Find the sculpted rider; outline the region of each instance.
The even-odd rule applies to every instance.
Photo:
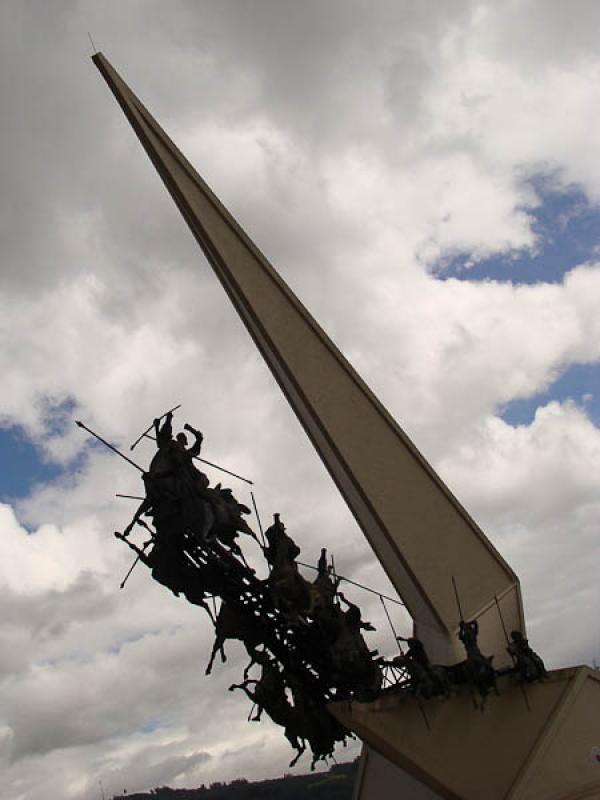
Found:
[[[172,420],[174,414],[170,412],[166,417],[161,428],[160,419],[155,419],[153,423],[155,431],[157,444],[160,451],[171,456],[174,463],[172,465],[175,471],[182,470],[193,476],[197,489],[202,490],[207,488],[209,484],[208,478],[193,465],[193,459],[200,454],[203,438],[203,434],[188,424],[184,424],[184,429],[190,432],[194,437],[194,441],[191,447],[187,448],[187,438],[184,432],[179,432],[173,440]],[[151,467],[151,474],[154,472]]]
[[[468,656],[476,655],[480,655],[477,639],[479,629],[477,621],[465,622],[461,620],[459,624],[459,632],[458,636],[464,646]]]
[[[397,636],[397,641],[402,641],[407,643],[407,656],[412,660],[428,669],[431,665],[423,644],[417,637],[410,637],[406,638],[401,636]]]
[[[512,631],[510,635],[511,637],[511,642],[507,648],[508,651],[515,661],[516,668],[520,678],[525,681],[530,682],[537,680],[543,680],[548,676],[542,659],[529,645],[528,640],[518,631]]]

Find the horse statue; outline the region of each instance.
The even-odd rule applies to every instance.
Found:
[[[215,487],[206,489],[204,494],[211,506],[213,517],[213,523],[208,535],[209,539],[213,537],[217,539],[236,556],[246,563],[243,552],[236,541],[240,532],[246,534],[258,542],[258,537],[241,515],[250,514],[250,509],[236,499],[230,488],[223,488],[219,482]]]
[[[316,696],[311,692],[307,690],[307,686],[292,673],[288,677],[288,682],[293,698],[295,712],[290,721],[290,726],[297,740],[307,741],[312,751],[311,771],[314,771],[317,762],[321,760],[327,760],[333,756],[336,744],[339,740],[346,746],[346,738],[350,735],[327,710],[321,697]]]
[[[277,724],[284,728],[284,733],[296,754],[288,766],[293,767],[306,749],[306,739],[303,735],[303,727],[299,712],[291,705],[286,694],[286,687],[282,675],[274,661],[265,653],[258,653],[255,660],[261,664],[261,674],[258,680],[252,679],[246,679],[240,684],[234,684],[229,687],[229,692],[240,688],[257,707],[257,712],[252,721],[258,721],[263,711]]]
[[[410,689],[415,696],[427,699],[442,695],[448,698],[451,693],[451,683],[445,669],[441,666],[430,665],[426,666],[412,658],[408,653],[394,657],[392,665],[405,669],[410,679]]]
[[[381,688],[382,674],[371,652],[362,635],[361,630],[375,630],[371,624],[362,620],[360,609],[339,592],[338,597],[348,608],[344,612],[340,606],[332,605],[326,620],[325,633],[330,636],[327,646],[333,672],[338,684],[361,696],[365,694],[374,694]]]
[[[238,608],[224,601],[217,615],[215,622],[215,639],[209,661],[205,671],[206,676],[211,674],[214,661],[216,654],[220,651],[222,663],[226,663],[227,659],[224,649],[225,640],[233,639],[241,641],[252,659],[251,663],[258,663],[259,654],[256,649],[263,641],[263,633],[257,625],[251,613],[245,614]]]

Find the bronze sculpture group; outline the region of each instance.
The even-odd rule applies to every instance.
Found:
[[[260,540],[244,518],[251,510],[236,500],[230,489],[211,484],[194,463],[200,453],[203,435],[188,424],[183,427],[194,439],[190,447],[184,432],[173,436],[172,411],[153,422],[157,450],[143,479],[146,493],[130,524],[116,536],[137,553],[137,559],[149,567],[154,579],[206,611],[215,628],[215,640],[206,669],[209,675],[217,654],[226,662],[225,643],[230,638],[242,641],[250,658],[241,682],[228,688],[245,692],[254,705],[249,717],[258,722],[264,712],[283,729],[296,754],[290,765],[294,764],[309,745],[313,755],[311,769],[317,761],[332,756],[336,745],[352,735],[327,712],[327,703],[338,700],[370,701],[383,692],[412,692],[419,700],[450,695],[457,685],[466,685],[472,690],[475,703],[481,709],[490,690],[497,690],[492,658],[482,655],[477,644],[478,622],[460,621],[459,636],[466,650],[466,660],[454,666],[432,665],[419,639],[397,637],[401,655],[389,660],[381,657],[365,643],[362,632],[375,629],[362,619],[360,609],[339,591],[339,581],[323,547],[315,569],[317,578],[309,582],[300,572],[297,560],[301,550],[287,532],[278,514],[274,514],[273,521]],[[511,672],[523,683],[546,678],[543,662],[520,633],[514,631],[507,648],[514,662]],[[269,576],[262,580],[249,565],[238,540],[241,534],[253,540],[262,553]],[[141,548],[128,537],[137,523],[151,535]],[[222,601],[217,613],[215,599]],[[408,645],[404,653],[400,641]]]

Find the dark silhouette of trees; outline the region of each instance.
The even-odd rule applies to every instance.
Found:
[[[311,800],[351,800],[358,759],[353,762],[334,765],[329,771],[295,776],[287,774],[281,778],[262,781],[250,782],[243,778],[238,778],[229,783],[213,782],[208,787],[204,786],[194,789],[175,789],[168,787],[158,787],[146,793],[130,793],[114,796],[112,800],[306,800],[307,796]]]

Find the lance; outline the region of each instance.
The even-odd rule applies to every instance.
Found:
[[[384,610],[397,645],[401,656],[404,656],[404,653],[388,610],[382,595],[380,595],[380,600]],[[428,731],[430,731],[431,727],[423,704],[420,696],[416,693],[416,699],[422,716]]]
[[[86,431],[93,436],[107,447],[129,463],[143,474],[145,473],[145,470],[138,465],[112,445],[89,428],[80,421],[75,421],[75,424]]]
[[[456,599],[460,620],[462,622],[464,622],[464,618],[462,609],[458,592],[456,580],[454,576],[452,576],[452,582]]]
[[[459,614],[461,626],[464,622],[464,617],[461,604],[456,581],[454,574],[452,577],[452,582],[454,589],[455,596]],[[471,683],[471,697],[476,709],[479,707],[477,701],[473,686]],[[483,705],[481,705],[480,710],[483,711]]]
[[[198,456],[193,457],[199,461],[236,478],[253,486],[253,481],[252,481],[241,476],[222,467],[204,459],[203,459]]]
[[[200,461],[200,462],[208,465],[220,471],[232,476],[249,484],[253,486],[253,481],[247,479],[212,462],[206,460],[198,456],[193,456],[194,460]],[[146,438],[150,439],[156,443],[156,438],[152,436],[147,432],[142,434],[142,438]]]
[[[336,574],[336,579],[346,582],[359,588],[383,598],[388,601],[396,604],[405,607],[404,603],[396,599],[381,593],[371,588],[359,583],[340,574]],[[301,566],[312,570],[317,571],[319,567],[299,561],[295,562]]]
[[[501,609],[498,599],[497,595],[493,595],[500,619],[504,634],[508,645],[510,645],[510,641]],[[511,655],[512,657],[512,652]]]
[[[137,445],[152,429],[154,425],[154,421],[138,438],[130,447],[130,449],[132,452]],[[178,405],[161,415],[158,419],[161,420],[169,414],[171,414],[182,406],[179,403]]]
[[[141,550],[131,543],[126,536],[119,532],[115,532],[115,537],[123,541],[133,550],[137,553],[137,556],[129,570],[120,585],[120,589],[123,589],[133,570],[145,552],[146,548],[152,543],[152,539],[145,543]]]
[[[118,531],[114,531],[114,536],[118,539],[122,541],[131,549],[139,555],[141,551],[140,548],[130,541],[127,536],[122,533]]]
[[[116,493],[115,496],[121,498],[131,499],[140,500],[144,500],[145,498],[141,496],[134,496],[126,494]]]
[[[119,587],[121,590],[124,589],[126,583],[141,557],[139,554],[138,554],[124,578]],[[144,546],[145,551],[146,546]]]
[[[380,595],[380,600],[382,605],[389,624],[393,634],[394,638],[399,649],[400,655],[404,655],[403,651],[397,636],[395,628],[392,621],[388,610],[382,595]]]
[[[261,521],[255,499],[253,491],[250,492],[253,506],[262,540],[262,547],[264,551],[266,548],[266,543]]]

